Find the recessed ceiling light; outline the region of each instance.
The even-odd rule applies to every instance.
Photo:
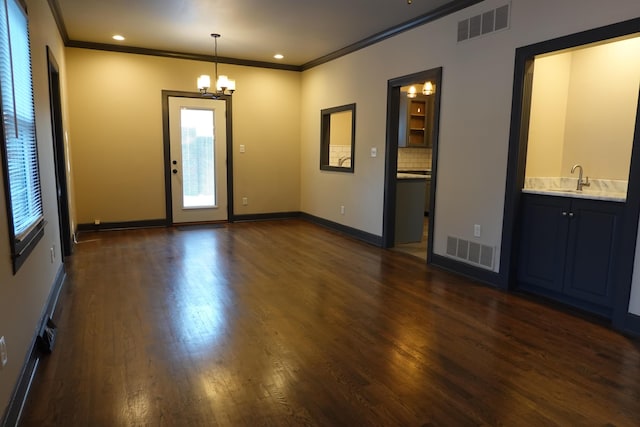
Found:
[[[114,35],[112,38],[115,40],[120,41],[124,41],[125,39],[126,38],[121,35]]]
[[[285,57],[281,54],[275,54],[274,57],[276,59],[282,59]]]

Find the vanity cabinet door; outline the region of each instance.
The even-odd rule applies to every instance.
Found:
[[[612,303],[615,266],[619,224],[623,208],[623,203],[597,201],[593,200],[573,199],[571,209],[572,215],[569,222],[569,234],[567,250],[567,262],[566,266],[563,293],[604,307],[611,307]]]
[[[518,269],[518,281],[522,286],[530,285],[548,290],[560,292],[563,287],[563,280],[565,264],[568,232],[568,214],[571,202],[564,198],[558,197],[541,196],[532,194],[523,194],[521,230],[521,238]]]
[[[612,305],[617,243],[619,239],[620,222],[623,209],[623,203],[530,194],[522,194],[521,227],[521,239],[519,253],[517,279],[519,288],[534,293],[602,315],[609,316]]]

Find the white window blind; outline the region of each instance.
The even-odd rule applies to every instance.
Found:
[[[28,242],[33,229],[43,220],[43,212],[38,165],[32,78],[27,15],[16,0],[0,0],[2,2],[0,15],[0,87],[4,144],[4,166],[6,170],[5,176],[8,195],[8,206],[13,235],[18,247],[14,247],[14,256],[23,251],[19,242]]]

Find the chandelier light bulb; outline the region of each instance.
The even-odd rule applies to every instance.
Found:
[[[210,76],[206,75],[202,75],[198,77],[197,82],[198,89],[201,91],[206,90],[211,87],[210,80]]]

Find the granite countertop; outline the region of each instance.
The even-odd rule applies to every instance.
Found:
[[[397,179],[400,180],[425,180],[429,177],[427,175],[414,173],[397,172]]]
[[[599,179],[590,180],[591,185],[587,187],[585,186],[582,191],[576,191],[577,182],[575,178],[558,177],[560,178],[525,178],[525,186],[522,190],[523,193],[538,194],[562,197],[566,197],[621,202],[626,202],[627,181],[622,181]]]

